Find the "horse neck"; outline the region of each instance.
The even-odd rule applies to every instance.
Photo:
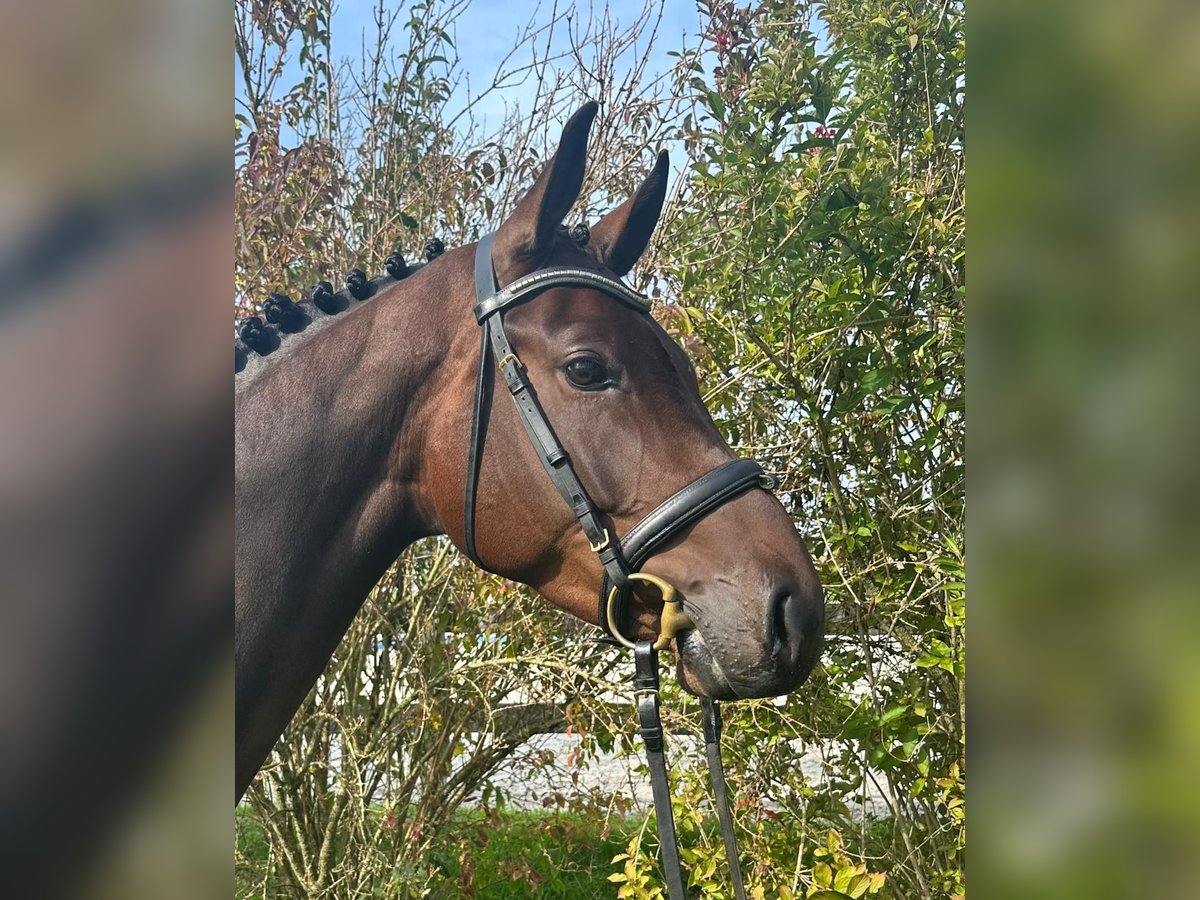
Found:
[[[371,588],[404,548],[420,537],[444,532],[432,489],[466,464],[464,459],[445,459],[466,442],[474,347],[479,337],[470,313],[470,254],[453,251],[312,337],[307,344],[262,373],[237,396],[236,577],[238,768],[239,792],[260,763],[326,663]]]

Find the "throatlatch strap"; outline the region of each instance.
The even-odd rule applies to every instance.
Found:
[[[484,405],[487,399],[490,372],[489,359],[491,340],[486,322],[481,329],[481,339],[479,361],[474,398],[474,407],[470,439],[464,501],[464,516],[465,548],[468,556],[479,568],[486,568],[479,559],[475,539],[475,507],[485,425]],[[489,293],[494,289],[495,281],[491,253],[494,234],[488,234],[480,240],[476,253],[474,275],[477,296],[487,296],[480,293],[481,289]]]
[[[658,827],[661,866],[668,889],[670,900],[685,900],[685,896],[664,751],[664,738],[659,709],[659,681],[657,652],[650,642],[639,642],[635,649],[635,697],[641,735],[645,746]]]
[[[746,896],[737,847],[720,749],[720,739],[722,727],[722,721],[718,703],[710,698],[700,698],[706,753],[715,802],[736,900],[746,900]]]
[[[490,343],[487,326],[481,329],[481,342],[479,368],[476,381],[475,398],[475,413],[473,417],[470,438],[464,512],[465,548],[469,558],[480,568],[486,568],[479,559],[475,539],[475,506],[479,469],[482,456],[482,446],[484,438],[484,418],[482,414],[483,406],[486,401],[485,392],[490,380],[488,376]]]

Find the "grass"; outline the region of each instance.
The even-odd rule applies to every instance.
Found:
[[[479,810],[461,810],[454,820],[455,844],[468,851],[459,858],[433,861],[442,864],[451,884],[481,900],[514,900],[537,897],[574,898],[610,895],[615,892],[607,878],[614,870],[611,859],[626,848],[629,837],[624,831],[604,833],[603,822],[576,814],[515,811],[486,816]]]
[[[613,856],[624,851],[635,823],[613,822],[619,827],[607,832],[602,818],[562,812],[520,811],[490,812],[465,808],[454,815],[445,841],[428,855],[427,863],[436,869],[438,885],[431,896],[439,898],[471,897],[477,900],[523,900],[527,898],[576,898],[614,895],[615,889],[606,879],[616,869],[611,862]],[[252,811],[243,806],[237,809],[237,843],[240,857],[237,869],[238,898],[257,897],[269,851],[266,838]],[[290,896],[285,888],[268,896]]]

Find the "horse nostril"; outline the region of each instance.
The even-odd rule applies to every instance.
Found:
[[[770,618],[770,636],[772,653],[790,666],[795,666],[799,661],[804,639],[803,602],[794,586],[789,584],[777,588],[772,599]]]
[[[772,652],[777,655],[786,641],[787,628],[785,616],[785,607],[789,594],[782,592],[777,592],[772,599],[771,610],[770,636],[772,644]]]

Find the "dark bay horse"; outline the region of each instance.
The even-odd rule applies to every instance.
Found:
[[[474,315],[473,245],[446,252],[406,279],[384,279],[369,304],[356,301],[314,332],[290,337],[287,352],[240,377],[236,406],[236,789],[239,798],[321,671],[373,585],[401,552],[419,538],[442,533],[464,548],[464,503],[480,330]],[[619,536],[679,489],[734,457],[702,403],[694,371],[685,354],[656,322],[593,288],[557,286],[511,311],[504,323],[541,405],[609,530]],[[822,591],[808,552],[787,512],[768,491],[749,490],[677,534],[642,569],[676,585],[691,628],[675,639],[679,680],[693,694],[721,699],[774,696],[791,691],[805,679],[820,653],[824,614]],[[500,379],[494,378],[476,492],[476,558],[491,571],[531,586],[556,606],[595,623],[602,565],[544,471]],[[597,222],[585,243],[560,228],[582,185],[588,135],[597,106],[589,103],[566,124],[556,155],[495,236],[490,258],[499,287],[548,266],[569,266],[619,278],[629,271],[649,242],[665,198],[667,169],[665,153],[632,198]],[[643,640],[657,636],[662,605],[653,591],[639,593],[622,630]]]

